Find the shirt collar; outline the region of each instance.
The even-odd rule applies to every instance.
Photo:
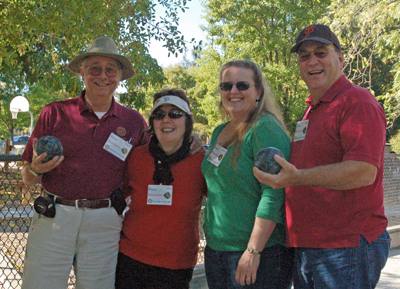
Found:
[[[323,96],[319,99],[317,103],[313,105],[314,106],[318,105],[318,103],[323,102],[330,102],[334,100],[336,96],[340,94],[352,86],[352,83],[347,79],[345,75],[342,75],[342,76],[338,78],[334,84],[327,90]],[[306,100],[307,105],[311,105],[311,100],[312,102],[313,97],[311,94]]]
[[[80,113],[82,114],[87,111],[90,112],[94,113],[87,104],[85,100],[85,90],[82,90],[78,99],[78,104]],[[119,108],[115,101],[114,97],[113,96],[112,101],[110,108],[106,113],[105,115],[108,116],[116,116],[118,117]]]

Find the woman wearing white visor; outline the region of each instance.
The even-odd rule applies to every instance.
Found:
[[[184,289],[188,288],[197,259],[199,236],[199,215],[203,196],[207,191],[200,167],[205,152],[190,153],[190,143],[193,125],[193,119],[186,94],[181,90],[170,89],[159,92],[154,95],[154,103],[149,120],[150,130],[152,137],[149,144],[136,148],[131,155],[128,164],[128,185],[132,201],[123,225],[117,269],[116,284],[117,289],[155,288],[160,289]]]

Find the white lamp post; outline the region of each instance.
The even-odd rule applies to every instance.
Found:
[[[11,100],[10,107],[10,111],[12,115],[12,119],[17,119],[17,116],[19,112],[29,112],[30,116],[30,120],[29,135],[31,135],[33,126],[33,115],[31,111],[29,109],[29,102],[26,97],[22,96],[16,96]]]

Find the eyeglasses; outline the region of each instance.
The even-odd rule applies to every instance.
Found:
[[[315,51],[299,51],[298,56],[300,62],[304,62],[309,60],[309,58],[310,60],[313,54],[316,58],[321,59],[325,58],[328,54],[328,51],[322,50],[319,50]]]
[[[219,85],[220,90],[225,91],[231,91],[234,85],[240,91],[244,91],[250,88],[250,83],[249,83],[245,81],[239,81],[235,83],[229,82],[221,82]]]
[[[112,78],[117,76],[118,72],[119,71],[117,67],[113,67],[109,66],[104,68],[99,66],[92,66],[88,67],[88,72],[91,76],[95,76],[96,77],[101,75],[104,69],[106,76]]]
[[[168,112],[162,111],[164,110],[159,109],[152,113],[152,118],[156,120],[160,120],[164,119],[167,114],[170,119],[178,119],[185,115],[184,111],[173,109]]]

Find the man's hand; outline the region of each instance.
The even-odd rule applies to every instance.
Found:
[[[253,173],[254,175],[260,183],[267,185],[275,189],[281,188],[292,185],[296,184],[297,180],[299,179],[300,171],[292,164],[287,161],[283,158],[278,155],[274,155],[275,160],[281,167],[281,171],[277,174],[269,174],[260,170],[256,167],[253,167]]]
[[[246,249],[239,260],[235,275],[235,279],[237,283],[239,283],[241,286],[250,285],[256,282],[257,272],[260,262],[260,254],[253,254],[249,253]]]
[[[24,162],[23,167],[21,172],[23,181],[26,185],[32,185],[41,182],[41,175],[50,171],[60,165],[64,158],[64,156],[56,156],[47,162],[43,162],[47,155],[47,153],[43,153],[38,156],[34,148],[33,150],[32,163]],[[36,144],[36,141],[34,141],[33,148]]]
[[[47,162],[43,162],[47,155],[47,153],[43,153],[38,156],[34,150],[33,152],[33,156],[32,161],[30,165],[31,170],[38,174],[43,174],[48,172],[52,170],[59,165],[60,165],[64,158],[64,156],[56,156]]]
[[[57,156],[52,159],[48,162],[42,163],[47,154],[43,153],[39,156],[33,151],[32,163],[24,162],[23,167],[21,173],[23,182],[27,185],[33,185],[41,182],[41,175],[48,172],[52,170],[56,167],[63,161],[64,157],[62,156]]]
[[[336,190],[350,190],[355,189],[373,184],[375,182],[377,171],[377,167],[364,161],[359,161],[347,160],[332,164],[317,166],[305,169],[297,169],[295,166],[279,156],[275,155],[274,158],[282,167],[280,172],[275,175],[266,173],[253,166],[253,173],[259,182],[263,184],[268,185],[275,189],[291,186],[316,186]]]

